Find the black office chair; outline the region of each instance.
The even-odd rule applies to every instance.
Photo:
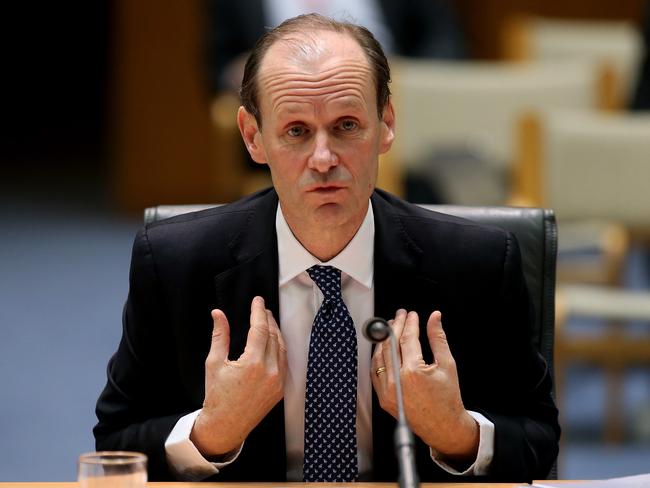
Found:
[[[557,228],[554,212],[548,209],[508,207],[480,207],[441,205],[422,205],[424,208],[461,217],[479,223],[497,226],[511,232],[517,237],[521,250],[524,275],[535,310],[534,343],[549,365],[551,377],[555,378],[553,364],[555,309],[555,281],[557,246]],[[146,209],[144,216],[145,224],[171,217],[180,214],[206,209],[216,205],[163,205]],[[557,480],[557,469],[555,464],[547,478]]]

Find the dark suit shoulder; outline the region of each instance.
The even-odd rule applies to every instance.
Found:
[[[202,265],[209,264],[216,271],[220,268],[226,268],[257,253],[274,234],[274,221],[277,204],[277,195],[273,189],[266,189],[232,203],[176,216],[151,223],[143,228],[136,239],[136,246],[139,240],[144,242],[157,263],[171,263],[176,267],[186,264]]]
[[[386,209],[392,214],[393,223],[403,228],[414,241],[430,244],[434,241],[443,244],[441,237],[459,239],[478,239],[485,243],[490,242],[502,247],[506,242],[509,233],[499,227],[488,225],[452,215],[428,209],[423,207],[403,200],[382,190],[375,190],[374,202],[381,202],[378,207]]]
[[[273,205],[277,202],[277,195],[272,188],[268,188],[247,196],[231,203],[223,204],[216,204],[212,207],[181,214],[149,223],[146,227],[148,231],[161,227],[177,230],[182,229],[182,225],[205,224],[204,219],[210,219],[215,222],[221,223],[230,221],[236,219],[247,218],[246,215],[253,213],[261,209],[268,209],[268,206]]]
[[[515,237],[510,233],[498,227],[478,223],[451,215],[432,211],[404,201],[385,192],[377,191],[373,197],[376,226],[376,232],[382,237],[383,254],[391,255],[407,253],[415,257],[414,266],[417,272],[436,281],[441,280],[449,284],[457,283],[467,289],[467,283],[472,283],[477,292],[485,292],[480,283],[488,284],[498,290],[503,285],[504,272],[512,258],[518,260],[519,253]]]

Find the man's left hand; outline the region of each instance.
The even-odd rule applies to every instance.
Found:
[[[411,429],[428,445],[446,459],[471,462],[476,456],[479,443],[479,428],[477,423],[465,409],[461,397],[455,361],[450,351],[442,325],[440,311],[435,311],[431,314],[427,323],[427,335],[434,357],[434,364],[426,364],[423,358],[419,337],[419,319],[416,312],[407,312],[401,308],[396,314],[395,318],[389,322],[398,341],[398,365],[393,365],[388,340],[378,344],[372,358],[372,382],[382,408],[397,418],[397,407],[393,368],[399,368],[406,416]],[[380,367],[386,367],[385,371],[381,372]]]

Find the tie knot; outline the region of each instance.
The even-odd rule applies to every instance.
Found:
[[[341,271],[333,266],[327,266],[315,265],[308,269],[307,271],[312,280],[315,282],[323,294],[326,301],[328,300],[341,299]]]

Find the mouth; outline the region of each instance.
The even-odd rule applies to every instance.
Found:
[[[338,190],[342,190],[345,186],[338,184],[320,184],[318,185],[314,185],[306,189],[307,193],[308,192],[319,194],[328,194],[337,192]]]

